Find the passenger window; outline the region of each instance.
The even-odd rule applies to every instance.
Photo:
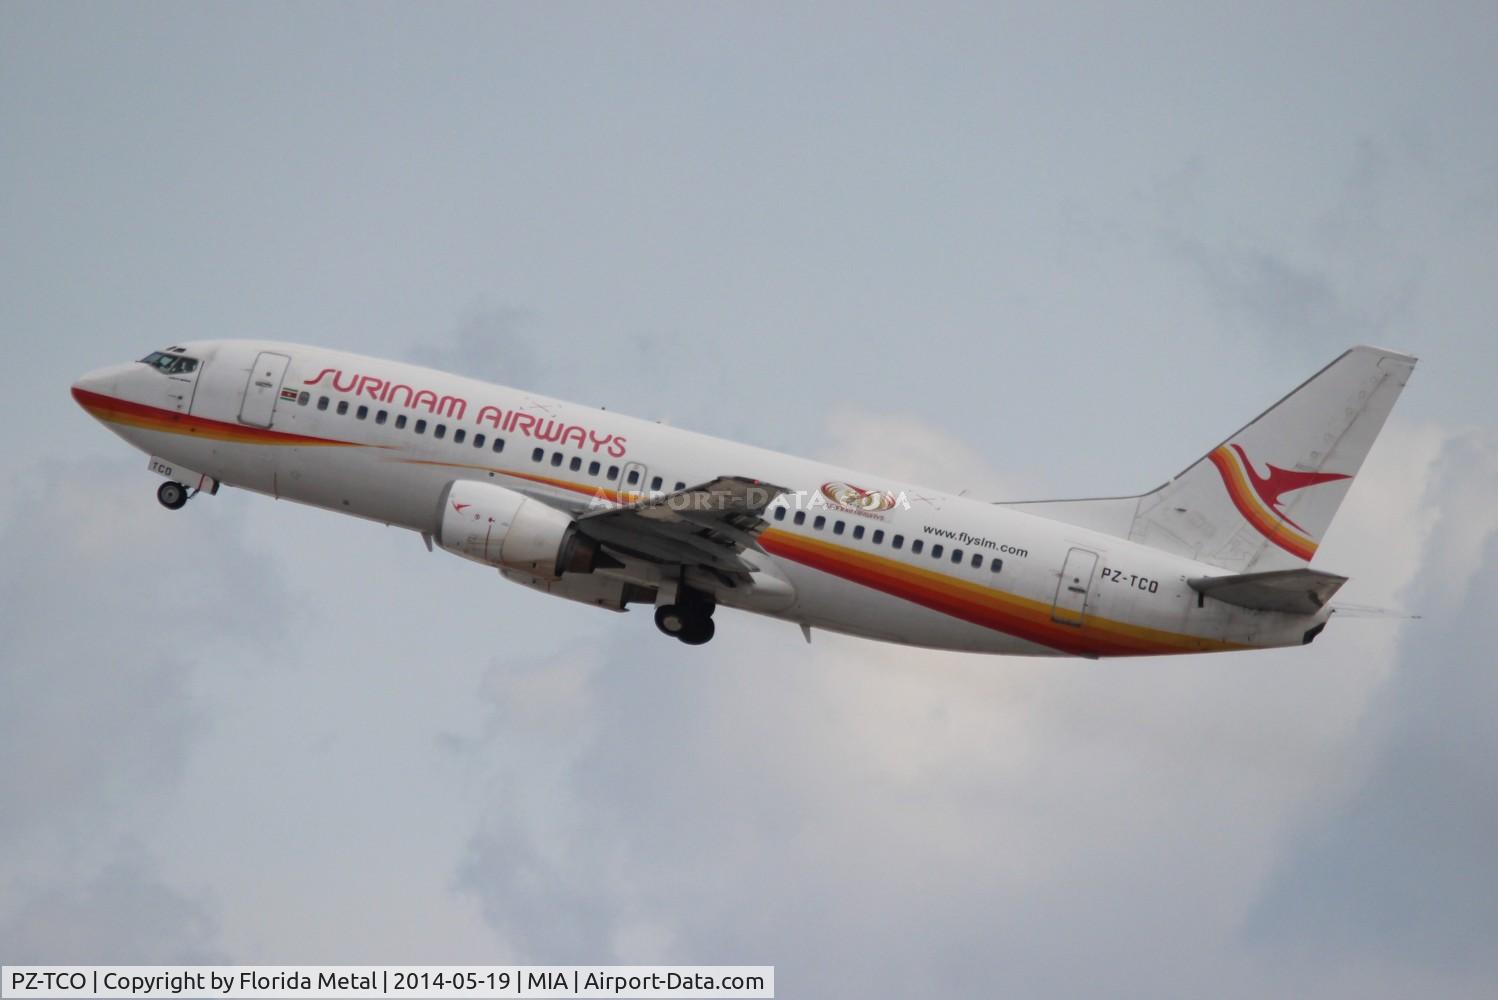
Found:
[[[343,415],[347,414],[349,406],[348,401],[340,401],[337,406],[336,411],[338,415]]]
[[[590,462],[587,471],[590,476],[596,476],[600,473],[601,466],[600,462],[596,460]]]
[[[403,429],[406,427],[408,419],[405,414],[398,414],[394,425],[396,429]]]
[[[983,560],[982,554],[975,553],[972,557],[971,562],[971,567],[975,569],[981,568]]]
[[[852,536],[855,540],[862,539],[865,529],[863,525],[856,525],[853,530]]]
[[[320,396],[318,400],[316,408],[320,411],[327,411],[330,399],[326,396]]]
[[[496,453],[502,452],[504,447],[504,440],[501,438],[495,438],[492,447],[492,451]]]
[[[466,430],[461,428],[454,431],[453,440],[454,444],[463,444],[466,438]]]
[[[486,442],[486,436],[482,433],[478,433],[474,435],[473,444],[476,449],[482,449]]]
[[[388,412],[384,410],[379,410],[376,414],[375,422],[379,425],[383,425],[387,422]]]
[[[959,549],[954,549],[951,555],[951,562],[954,564],[959,564],[962,562],[963,552]]]
[[[782,521],[785,519],[787,512],[787,508],[783,506],[780,506],[775,509],[773,516],[776,521]]]
[[[611,481],[617,480],[619,475],[619,467],[610,465],[605,478]]]
[[[826,517],[822,515],[818,515],[813,522],[813,528],[816,530],[822,530],[826,523]]]
[[[918,539],[911,542],[911,552],[914,554],[919,554],[922,552],[924,545],[923,540]]]
[[[902,548],[904,540],[902,535],[896,533],[892,538],[891,542],[892,548],[898,550]]]
[[[997,558],[993,558],[990,564],[990,568],[991,572],[996,573],[1000,572],[1003,564],[1001,559]]]
[[[551,457],[550,465],[554,467],[561,467],[564,457],[562,453],[558,452],[554,452]]]
[[[627,483],[632,486],[638,484],[640,480],[640,473],[638,469],[630,469],[627,475]]]
[[[663,486],[663,478],[660,476],[654,476],[651,482],[650,489],[653,491],[660,491]]]
[[[573,457],[569,464],[569,469],[575,472],[580,470],[582,463],[581,457]]]
[[[678,481],[675,485],[675,491],[680,492],[686,488],[685,482]]]
[[[304,406],[308,405],[310,398],[310,393],[306,391],[301,391],[298,396],[297,402],[299,406]]]
[[[445,424],[440,424],[440,423],[434,426],[434,437],[437,439],[441,439],[445,437],[447,428]]]
[[[882,544],[885,532],[881,529],[876,529],[873,533],[871,539],[874,545]]]
[[[794,516],[793,520],[795,525],[799,526],[805,523],[806,514],[805,511],[797,511]]]
[[[418,419],[415,423],[413,427],[414,432],[419,435],[425,433],[427,425],[427,422],[423,419]]]
[[[931,554],[933,558],[937,559],[941,558],[943,551],[943,547],[940,543],[933,545]]]
[[[544,457],[544,449],[538,447],[533,450],[532,455],[532,460],[535,462],[541,462]]]
[[[833,533],[836,535],[843,535],[845,528],[845,522],[839,519],[840,520],[835,521],[833,527]]]
[[[369,411],[367,405],[360,405],[356,412],[356,419],[363,420],[367,418]]]

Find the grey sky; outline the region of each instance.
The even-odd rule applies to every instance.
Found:
[[[12,961],[773,962],[784,995],[1491,995],[1498,973],[1491,849],[1498,813],[1492,571],[1498,526],[1498,426],[1492,401],[1498,236],[1498,16],[1489,5],[722,6],[0,5],[0,324],[10,349],[0,541],[0,960]],[[1366,340],[1422,355],[1421,365],[1316,563],[1354,576],[1347,599],[1417,607],[1420,622],[1336,622],[1309,651],[1106,664],[990,659],[895,650],[732,615],[704,650],[666,643],[639,611],[618,617],[540,597],[397,532],[231,491],[168,515],[144,464],[67,398],[72,376],[179,340],[213,336],[288,338],[414,359],[727,436],[994,497],[1119,493],[1157,485],[1349,344]]]

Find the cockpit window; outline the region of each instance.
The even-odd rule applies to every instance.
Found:
[[[195,371],[198,365],[198,360],[178,354],[172,354],[156,351],[141,359],[141,363],[147,364],[166,374],[176,374],[189,373]]]

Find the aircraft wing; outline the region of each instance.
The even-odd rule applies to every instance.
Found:
[[[735,577],[750,574],[756,568],[739,556],[746,549],[759,549],[755,537],[766,525],[762,515],[770,503],[788,489],[745,477],[726,476],[673,493],[644,498],[620,507],[588,513],[577,520],[578,530],[611,549],[658,562],[700,567]]]

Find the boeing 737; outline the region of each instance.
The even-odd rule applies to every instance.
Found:
[[[82,408],[148,457],[162,505],[171,510],[226,485],[410,529],[426,542],[548,594],[616,611],[647,604],[663,633],[693,646],[712,639],[719,605],[799,624],[809,642],[813,628],[914,646],[984,653],[1100,657],[1230,651],[1310,643],[1337,609],[1331,599],[1346,578],[1308,566],[1416,362],[1411,356],[1364,346],[1347,352],[1159,488],[1142,495],[1068,501],[984,502],[417,366],[296,344],[226,340],[187,343],[88,374],[71,388]]]

